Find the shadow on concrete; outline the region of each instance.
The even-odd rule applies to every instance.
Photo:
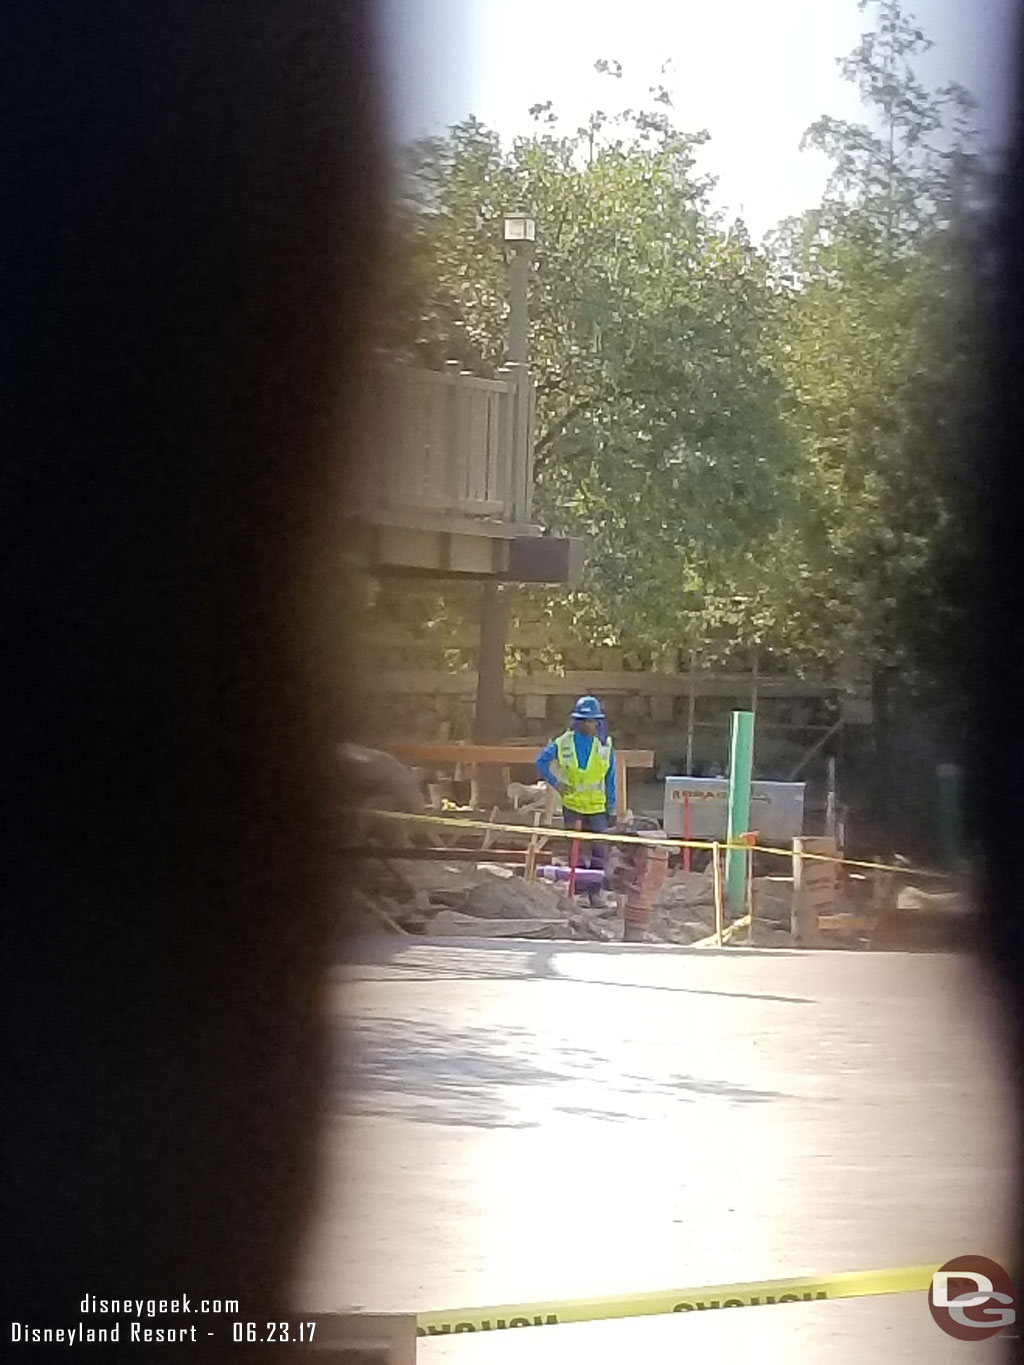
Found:
[[[403,1018],[380,1020],[351,1020],[345,1032],[346,1061],[336,1067],[331,1106],[337,1114],[399,1118],[436,1124],[488,1128],[526,1128],[539,1126],[537,1121],[523,1120],[505,1092],[508,1087],[543,1086],[562,1079],[559,1073],[543,1067],[521,1053],[504,1056],[489,1030],[454,1031]],[[518,1030],[502,1030],[503,1040],[513,1039]]]
[[[623,954],[634,955],[639,949],[634,945],[570,943],[559,941],[536,942],[523,940],[395,938],[391,935],[358,940],[349,947],[347,966],[336,970],[336,980],[389,980],[397,982],[426,982],[500,980],[546,981],[555,980],[583,987],[592,986],[805,1005],[816,1003],[812,998],[763,992],[725,991],[679,985],[625,981],[595,977],[577,978],[559,972],[556,957],[568,953],[609,959]],[[692,950],[703,955],[720,952],[732,956],[743,955],[743,949]]]
[[[334,1116],[375,1116],[436,1124],[485,1128],[539,1128],[541,1120],[524,1117],[525,1089],[545,1089],[547,1097],[540,1106],[545,1114],[561,1113],[613,1122],[638,1121],[650,1116],[650,1104],[691,1103],[710,1098],[736,1104],[762,1103],[793,1096],[685,1074],[634,1075],[617,1072],[612,1058],[592,1049],[544,1044],[531,1030],[515,1027],[450,1029],[417,1019],[398,1017],[382,1019],[352,1018],[345,1032],[346,1062],[335,1067],[331,1098]],[[607,1106],[594,1107],[594,1076],[601,1076],[601,1095]],[[567,1103],[552,1102],[551,1087],[557,1087]],[[586,1097],[589,1103],[574,1103],[576,1087],[581,1101]]]

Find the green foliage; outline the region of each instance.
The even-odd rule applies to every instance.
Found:
[[[655,110],[595,116],[573,138],[550,133],[551,106],[536,106],[537,132],[504,151],[495,135],[473,120],[455,127],[447,138],[417,144],[404,168],[403,233],[418,307],[391,310],[404,329],[388,338],[391,346],[434,365],[452,357],[478,372],[493,372],[505,355],[507,266],[500,240],[502,213],[526,206],[540,224],[531,282],[531,361],[539,387],[535,508],[550,529],[586,536],[590,550],[585,588],[557,602],[558,612],[586,639],[643,648],[674,641],[682,649],[731,650],[733,600],[751,582],[758,549],[781,523],[788,446],[779,416],[779,386],[770,364],[775,305],[764,260],[739,224],[726,232],[706,207],[709,185],[694,173],[694,153],[706,135],[680,133],[670,121],[664,89],[651,90]]]
[[[799,222],[786,225],[773,242],[775,278],[787,280],[790,310],[776,365],[784,384],[786,424],[798,446],[795,542],[803,589],[792,601],[795,611],[824,630],[832,656],[854,653],[866,667],[899,667],[907,678],[930,676],[949,686],[969,577],[966,551],[971,542],[965,458],[979,384],[980,328],[970,263],[979,173],[963,118],[968,99],[955,88],[929,93],[914,78],[912,60],[927,44],[896,0],[880,0],[877,28],[842,65],[875,116],[877,130],[820,119],[807,136],[832,154],[836,168],[824,205]]]
[[[950,158],[963,155],[973,140],[971,117],[977,105],[967,91],[955,83],[931,92],[917,78],[914,62],[932,45],[899,0],[860,0],[860,10],[876,10],[875,29],[864,34],[856,49],[838,63],[845,79],[856,85],[872,123],[859,124],[822,116],[806,131],[803,145],[818,148],[833,162],[824,216],[856,237],[883,241],[892,255],[912,248],[925,232],[943,225],[949,208]]]
[[[861,93],[868,115],[863,125],[822,117],[807,131],[806,142],[829,155],[834,168],[823,203],[755,248],[740,222],[727,228],[711,211],[694,156],[707,134],[678,131],[664,87],[651,88],[651,108],[611,117],[599,110],[571,137],[560,136],[551,103],[534,106],[535,131],[509,147],[475,119],[410,148],[402,168],[386,347],[433,366],[453,357],[476,373],[492,373],[504,360],[509,267],[501,241],[502,214],[526,208],[539,220],[531,284],[530,356],[539,387],[535,507],[547,527],[588,539],[587,581],[576,593],[530,595],[582,640],[642,651],[695,651],[706,665],[759,652],[779,666],[832,668],[845,659],[940,677],[966,604],[964,451],[977,385],[978,328],[969,259],[981,177],[969,127],[971,99],[957,86],[929,92],[916,77],[914,63],[928,42],[897,0],[861,0],[876,22],[840,67]],[[597,66],[613,81],[622,68],[607,60]]]

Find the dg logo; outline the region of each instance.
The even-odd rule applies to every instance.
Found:
[[[929,1307],[934,1320],[949,1335],[962,1341],[981,1341],[996,1334],[1015,1322],[1015,1298],[1012,1279],[1001,1265],[983,1256],[965,1255],[950,1260],[933,1275],[929,1292]]]

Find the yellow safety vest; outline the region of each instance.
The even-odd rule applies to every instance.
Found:
[[[595,735],[586,767],[581,769],[577,758],[574,732],[569,730],[556,739],[557,760],[562,780],[568,789],[562,796],[563,806],[578,814],[590,815],[607,811],[605,780],[612,761],[612,744],[610,740],[601,742]]]

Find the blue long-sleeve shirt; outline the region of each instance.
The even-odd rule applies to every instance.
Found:
[[[557,787],[559,779],[551,772],[551,764],[557,760],[557,744],[553,740],[541,751],[536,760],[536,767],[543,780],[553,787]],[[586,767],[590,757],[591,747],[594,742],[594,738],[579,731],[574,731],[574,739],[577,761],[581,769]],[[609,813],[615,813],[617,800],[614,753],[605,780],[606,807]]]

